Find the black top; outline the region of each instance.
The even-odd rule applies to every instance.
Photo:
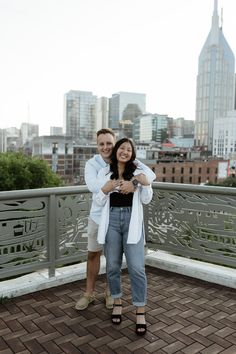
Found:
[[[118,192],[114,192],[110,194],[110,207],[128,207],[132,206],[133,197],[133,193],[123,194]]]

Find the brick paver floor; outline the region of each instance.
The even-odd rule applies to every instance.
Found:
[[[66,353],[71,354],[81,353],[90,354],[100,353],[105,354],[126,354],[131,353],[142,354],[147,353],[170,354],[192,354],[196,353],[209,354],[236,354],[236,290],[153,268],[147,266],[148,286],[148,302],[146,310],[146,318],[148,326],[148,330],[145,336],[141,338],[135,334],[135,313],[134,308],[131,304],[130,285],[126,270],[122,275],[124,295],[123,300],[123,320],[121,325],[113,325],[110,320],[110,311],[105,308],[102,296],[105,276],[99,276],[96,286],[97,298],[94,304],[84,311],[78,312],[73,308],[76,300],[85,288],[85,280],[72,283],[12,299],[0,305],[0,354],[7,354],[15,353],[22,354],[41,354],[45,353],[56,354]]]

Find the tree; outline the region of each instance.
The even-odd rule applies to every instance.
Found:
[[[27,189],[43,188],[59,186],[63,185],[61,178],[52,171],[46,161],[39,158],[31,157],[26,156],[21,153],[7,152],[9,153],[0,153],[0,191],[18,190]]]
[[[226,187],[235,187],[236,189],[236,177],[232,176],[225,178],[224,180],[217,183],[216,184],[212,183],[208,183],[207,185],[215,186]]]
[[[231,177],[227,177],[222,183],[220,183],[221,186],[230,187],[236,187],[236,177],[234,176],[229,176]]]

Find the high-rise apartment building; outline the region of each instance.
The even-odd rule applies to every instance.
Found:
[[[214,120],[219,117],[225,117],[228,111],[234,109],[235,72],[235,62],[234,55],[227,42],[223,34],[222,27],[219,26],[218,5],[218,1],[214,0],[214,8],[211,29],[199,56],[198,67],[196,103],[195,137],[195,146],[203,146],[207,151],[212,151],[213,139],[213,132]]]
[[[64,123],[65,131],[67,136],[72,136],[72,137],[76,143],[85,143],[89,141],[93,140],[96,129],[96,105],[97,97],[91,93],[93,92],[72,90],[65,94],[65,102]]]
[[[109,101],[109,127],[115,130],[118,130],[120,121],[130,119],[130,117],[134,119],[137,116],[146,112],[146,95],[142,93],[120,92],[113,94]]]

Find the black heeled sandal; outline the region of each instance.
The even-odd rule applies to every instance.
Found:
[[[146,323],[136,323],[136,331],[135,329],[136,334],[141,336],[145,334],[147,329]],[[136,316],[145,316],[145,313],[136,313]]]
[[[113,324],[118,325],[122,322],[122,315],[120,314],[111,314],[111,320]],[[122,306],[122,304],[115,304],[114,302],[113,308],[117,306]]]

